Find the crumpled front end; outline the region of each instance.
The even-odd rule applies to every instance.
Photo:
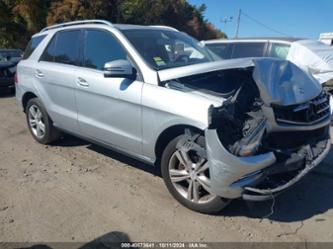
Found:
[[[247,157],[236,156],[227,151],[221,142],[216,129],[209,129],[205,132],[207,143],[207,157],[210,165],[211,187],[212,193],[227,198],[235,198],[242,197],[249,200],[264,200],[282,192],[297,182],[324,159],[329,152],[331,143],[328,134],[312,144],[307,144],[293,150],[285,151],[274,150]]]
[[[330,114],[329,97],[316,81],[291,63],[286,61],[262,59],[254,61],[254,67],[246,69],[252,71],[251,77],[244,81],[236,92],[225,101],[221,107],[211,107],[209,113],[209,127],[205,132],[207,156],[210,168],[211,192],[225,198],[237,198],[242,197],[249,200],[264,200],[282,192],[297,182],[324,159],[328,153],[331,145],[329,133]]]

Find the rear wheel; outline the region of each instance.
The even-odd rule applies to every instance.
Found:
[[[27,104],[25,112],[28,126],[30,131],[32,135],[35,140],[42,144],[48,144],[53,142],[57,140],[60,136],[60,132],[53,126],[53,122],[49,117],[44,106],[38,98],[34,98],[29,100]]]
[[[209,214],[218,212],[228,205],[230,200],[222,198],[212,193],[211,188],[208,162],[206,158],[198,155],[198,151],[194,149],[187,150],[183,147],[177,148],[179,141],[183,140],[185,135],[181,135],[172,140],[166,147],[162,155],[161,166],[162,175],[165,183],[169,191],[173,196],[176,199],[183,205],[195,211]],[[205,146],[204,137],[197,135],[197,138],[194,142],[202,148]]]

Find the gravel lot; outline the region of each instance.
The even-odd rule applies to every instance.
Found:
[[[96,238],[110,233],[121,239],[136,241],[291,241],[333,241],[333,199],[332,195],[333,183],[333,149],[328,158],[295,187],[277,198],[274,207],[274,213],[270,216],[272,202],[258,203],[245,202],[240,200],[235,201],[219,215],[213,216],[199,214],[182,207],[169,195],[157,170],[137,161],[70,136],[66,136],[54,146],[45,146],[38,144],[33,140],[26,127],[25,116],[18,108],[14,97],[0,95],[0,241],[12,242],[59,242],[70,241],[89,242]]]

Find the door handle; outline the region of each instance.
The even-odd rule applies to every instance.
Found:
[[[42,73],[43,72],[37,69],[35,72],[35,77],[39,78],[43,78],[44,76],[44,74]]]
[[[89,85],[89,83],[84,79],[80,77],[77,78],[77,83],[79,86],[88,87]]]

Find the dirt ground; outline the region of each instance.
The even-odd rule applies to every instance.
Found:
[[[24,114],[18,109],[14,96],[0,96],[0,242],[58,242],[71,241],[88,242],[98,237],[112,233],[120,239],[135,241],[303,241],[311,241],[322,242],[333,241],[333,199],[332,195],[333,183],[333,149],[327,159],[312,172],[299,184],[276,199],[273,213],[270,217],[272,202],[258,203],[245,202],[240,200],[234,201],[221,214],[213,216],[199,214],[182,207],[169,195],[157,170],[152,167],[111,151],[70,136],[66,136],[54,146],[43,146],[33,140],[27,129]]]

